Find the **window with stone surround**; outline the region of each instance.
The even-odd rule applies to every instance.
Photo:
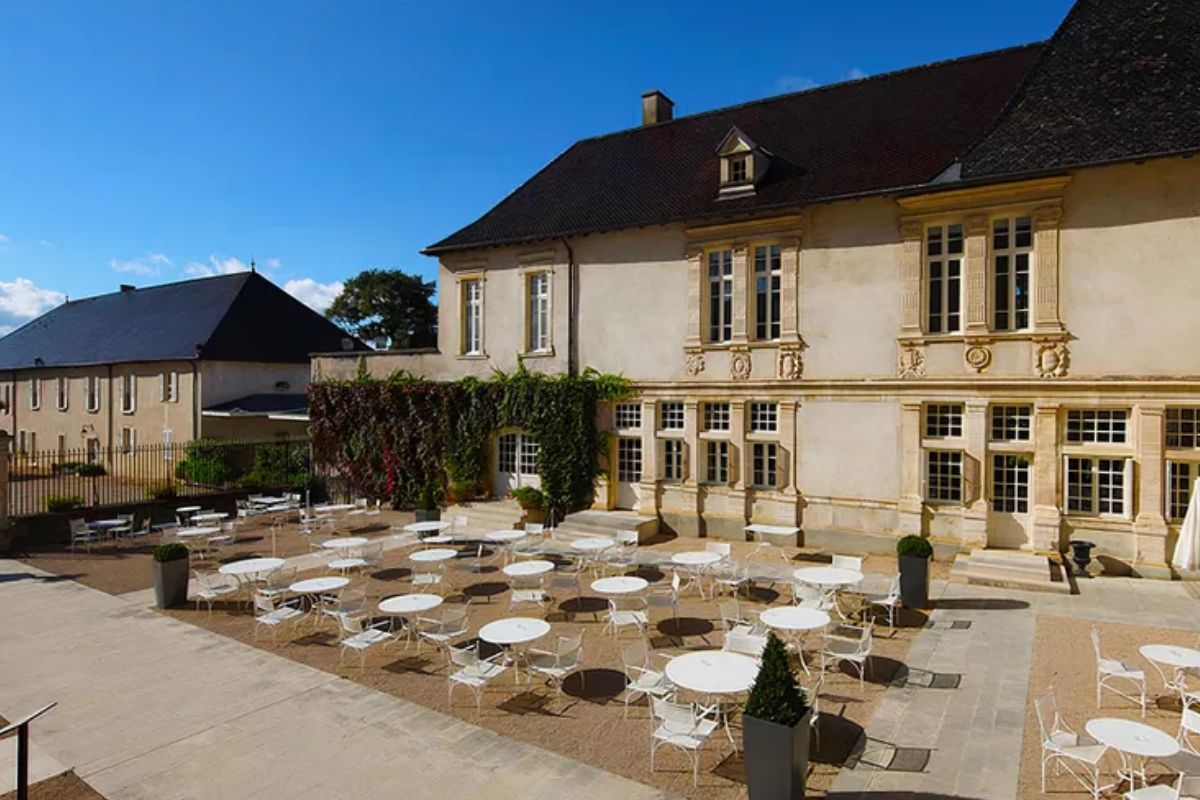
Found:
[[[132,414],[136,409],[136,375],[127,374],[127,375],[120,376],[119,383],[121,407],[121,411],[126,414]]]
[[[28,386],[28,393],[29,409],[34,410],[40,409],[41,404],[41,378],[36,377],[29,379]]]
[[[925,438],[935,439],[956,438],[963,436],[963,424],[964,408],[963,404],[926,404],[925,409]]]
[[[621,482],[635,483],[641,481],[642,475],[642,443],[640,438],[620,437],[617,443],[617,479]]]
[[[642,407],[640,403],[620,403],[615,406],[614,413],[614,424],[616,429],[621,430],[636,430],[641,428],[642,414]]]
[[[707,290],[708,304],[708,341],[712,343],[725,343],[732,340],[733,309],[733,257],[732,250],[726,249],[707,252],[708,272]]]
[[[750,445],[751,449],[751,483],[754,488],[771,489],[776,488],[779,482],[778,467],[778,457],[779,449],[777,444],[772,442],[755,442]]]
[[[754,248],[754,298],[755,338],[760,341],[776,340],[780,338],[781,322],[781,249],[779,245],[759,245]]]
[[[58,377],[56,380],[56,406],[59,411],[67,411],[69,404],[69,379],[65,377]]]
[[[1029,512],[1029,495],[1030,461],[1029,456],[1022,454],[994,454],[992,461],[992,509],[998,512],[1024,514]]]
[[[925,246],[926,292],[926,332],[932,334],[959,332],[961,328],[963,248],[964,244],[962,223],[930,226],[926,228]]]
[[[85,376],[84,381],[85,405],[88,412],[98,412],[101,404],[100,387],[100,378],[97,376]]]
[[[705,474],[705,482],[711,484],[729,484],[729,445],[727,441],[716,440],[705,442],[706,467]]]
[[[1033,255],[1033,222],[1030,216],[1018,216],[993,219],[991,240],[992,248],[993,328],[997,331],[1018,331],[1030,328],[1030,284]]]
[[[956,450],[931,450],[926,450],[926,501],[932,503],[958,504],[963,502],[963,452]]]
[[[664,401],[659,403],[659,430],[683,430],[685,426],[685,414],[683,401]]]
[[[662,479],[666,482],[681,482],[684,478],[685,452],[685,443],[679,439],[664,439],[659,441],[662,455]]]
[[[1200,408],[1190,407],[1166,408],[1165,416],[1166,478],[1164,514],[1170,521],[1181,521],[1187,513],[1195,481],[1200,477]]]
[[[754,433],[778,433],[778,404],[774,402],[751,402],[750,407],[750,431]]]
[[[1031,435],[1032,407],[1027,405],[994,405],[990,408],[991,422],[991,440],[996,442],[1009,441],[1030,441]]]
[[[1187,512],[1196,478],[1200,476],[1200,463],[1191,461],[1169,459],[1166,463],[1166,506],[1165,513],[1167,518],[1172,521],[1182,521]]]
[[[547,270],[527,273],[526,277],[528,297],[527,302],[527,351],[533,353],[549,352],[551,347],[550,320],[550,274]]]
[[[1065,441],[1070,444],[1123,444],[1127,442],[1128,409],[1069,409],[1067,413],[1065,432]]]
[[[461,344],[460,351],[462,355],[474,356],[483,354],[483,279],[475,278],[460,281]]]
[[[729,431],[731,415],[729,402],[705,402],[704,407],[704,431],[719,432]]]
[[[1132,459],[1119,457],[1115,458],[1066,455],[1064,459],[1065,484],[1064,489],[1066,514],[1128,517],[1130,512],[1131,473]]]
[[[1165,413],[1166,431],[1166,447],[1182,449],[1200,449],[1200,408],[1168,408]]]

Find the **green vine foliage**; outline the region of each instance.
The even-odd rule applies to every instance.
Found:
[[[469,378],[453,382],[430,382],[400,371],[385,379],[373,379],[361,374],[352,381],[320,381],[309,385],[311,436],[315,464],[343,475],[359,495],[387,500],[394,507],[414,507],[426,482],[432,477],[440,488],[482,485],[493,435],[505,428],[519,428],[536,438],[540,445],[538,464],[545,504],[557,514],[591,505],[596,477],[600,476],[599,456],[607,440],[596,424],[598,404],[628,397],[631,385],[623,378],[588,370],[579,376],[548,376],[521,368],[510,374],[497,372],[487,381]]]

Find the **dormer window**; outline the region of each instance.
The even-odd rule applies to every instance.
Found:
[[[768,154],[735,126],[726,135],[717,149],[717,154],[720,161],[720,178],[719,197],[724,198],[740,197],[754,194],[755,186],[765,173],[768,165]]]

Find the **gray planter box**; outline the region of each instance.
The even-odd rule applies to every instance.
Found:
[[[169,608],[185,604],[187,600],[190,559],[184,558],[166,562],[152,561],[156,604],[158,608]]]
[[[415,509],[415,522],[421,522],[440,521],[440,509]]]
[[[929,559],[909,556],[900,556],[898,560],[899,564],[900,588],[901,599],[904,606],[908,608],[924,608],[928,607],[929,585]]]
[[[744,763],[750,800],[804,800],[809,750],[811,712],[811,707],[793,728],[748,716],[743,716]]]

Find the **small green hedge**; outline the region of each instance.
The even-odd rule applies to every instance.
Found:
[[[156,546],[153,551],[153,557],[156,562],[170,562],[188,558],[188,549],[182,544],[176,542]]]
[[[933,554],[933,548],[929,541],[921,536],[913,535],[908,535],[901,538],[897,544],[897,555],[901,557],[924,558],[930,558]]]
[[[55,475],[75,475],[83,477],[92,477],[105,475],[107,472],[103,465],[91,463],[75,461],[64,461],[62,462],[57,462],[51,465],[51,472]]]
[[[519,487],[509,492],[512,496],[524,510],[539,510],[545,507],[545,498],[543,494],[539,489],[531,487]]]

